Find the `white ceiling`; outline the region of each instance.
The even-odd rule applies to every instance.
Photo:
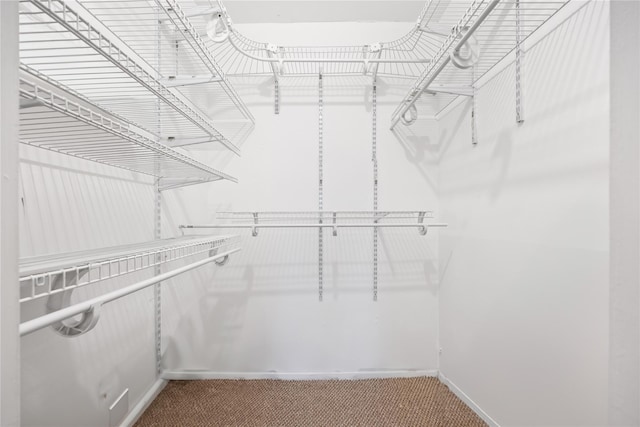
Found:
[[[425,3],[423,0],[393,0],[381,1],[359,0],[280,0],[276,1],[268,0],[223,0],[225,6],[234,23],[240,24],[259,23],[293,23],[316,22],[415,22]]]

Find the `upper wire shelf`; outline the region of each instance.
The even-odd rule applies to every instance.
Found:
[[[421,74],[392,115],[392,130],[424,93],[438,93],[449,87],[450,91],[446,96],[446,102],[441,103],[440,112],[460,94],[470,95],[472,89],[477,81],[569,2],[569,0],[475,0],[463,11],[456,7],[451,8],[451,3],[443,9],[437,18],[437,23],[449,26],[450,30]],[[462,47],[469,49],[470,45],[475,57],[474,63],[462,69],[451,61],[452,53]],[[423,24],[429,27],[431,19]],[[442,3],[437,0],[433,0],[429,3]]]
[[[207,42],[217,61],[227,74],[237,76],[260,75],[291,76],[316,76],[321,72],[325,75],[352,75],[387,76],[413,78],[418,77],[444,38],[439,32],[424,28],[421,24],[425,17],[438,12],[429,8],[427,4],[419,14],[417,24],[404,36],[396,40],[385,42],[374,40],[371,44],[356,46],[278,46],[249,39],[234,28],[222,0],[210,1],[208,7],[194,0],[182,1],[184,10],[198,17],[192,20],[195,26],[204,32],[209,15],[202,12],[213,5],[224,14],[229,27],[229,38],[222,43]]]
[[[225,179],[237,182],[233,177],[194,160],[188,156],[142,135],[129,123],[105,112],[85,99],[80,99],[29,72],[28,68],[22,68],[20,80],[20,142],[69,155],[161,178],[161,188],[170,188]]]
[[[434,219],[433,211],[323,211],[261,211],[259,212],[218,212],[216,218],[220,220],[229,220],[233,222],[240,222],[253,221],[257,220],[262,223],[278,221],[294,223],[298,221],[317,220],[331,220],[335,219],[341,222],[356,221],[362,221],[380,222],[384,220],[411,221],[416,221],[420,219]]]
[[[59,294],[102,281],[196,255],[226,249],[239,243],[239,236],[186,236],[135,244],[79,252],[23,258],[19,261],[20,302],[22,303]]]
[[[172,88],[186,96],[202,109],[218,120],[244,120],[250,123],[254,123],[254,118],[229,81],[225,73],[217,62],[218,58],[211,50],[202,36],[205,31],[199,31],[192,22],[193,17],[188,16],[177,0],[136,0],[102,1],[88,0],[81,3],[87,10],[122,40],[143,59],[154,66]]]
[[[172,88],[152,65],[148,58],[142,59],[118,37],[76,2],[71,8],[65,0],[22,0],[20,4],[20,58],[22,63],[86,97],[101,107],[115,113],[165,139],[188,138],[203,138],[207,141],[218,143],[237,154],[240,150],[234,144],[217,131],[208,117],[182,93]],[[107,6],[113,2],[99,2]]]

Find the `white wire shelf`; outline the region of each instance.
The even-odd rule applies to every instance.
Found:
[[[212,262],[219,264],[224,264],[230,255],[240,251],[240,247],[220,253],[212,253],[206,258],[155,276],[153,277],[82,302],[74,304],[68,304],[46,314],[24,322],[19,325],[19,335],[23,336],[44,328],[50,326],[58,333],[66,337],[78,336],[88,332],[94,328],[100,319],[101,310],[103,305],[162,282],[191,270]],[[76,315],[80,315],[80,319],[74,319]]]
[[[216,216],[220,220],[227,220],[229,223],[179,225],[180,229],[237,229],[244,228],[251,229],[254,237],[258,235],[258,229],[315,228],[319,229],[332,228],[335,237],[339,228],[416,228],[421,235],[426,235],[430,227],[447,227],[446,223],[425,222],[425,219],[433,219],[433,213],[429,211],[382,211],[378,212],[368,211],[312,211],[298,212],[288,211],[272,212],[221,212]]]
[[[342,222],[365,220],[375,222],[381,222],[384,220],[396,220],[410,222],[422,219],[430,219],[434,218],[433,211],[328,211],[261,211],[257,212],[218,212],[216,218],[220,220],[227,220],[241,222],[251,221],[270,222],[278,221],[283,222],[296,222],[312,220],[331,220],[335,219]]]
[[[56,87],[23,69],[20,79],[21,106],[20,111],[20,142],[27,144],[96,162],[162,178],[161,186],[171,187],[202,183],[225,179],[237,182],[235,178],[201,163],[178,151],[139,134],[131,124],[114,116],[109,116],[97,106],[91,104],[85,99],[78,99],[73,94],[64,92],[60,86]]]
[[[19,261],[20,280],[20,302],[22,303],[71,291],[77,288],[174,261],[201,254],[222,252],[230,249],[239,242],[238,236],[227,235],[223,236],[186,236],[143,243],[94,250],[25,258]]]
[[[254,118],[229,81],[223,70],[217,63],[217,58],[207,45],[199,30],[194,26],[190,17],[182,10],[181,3],[175,0],[137,0],[101,1],[90,0],[81,2],[85,8],[147,62],[153,65],[173,89],[188,97],[204,111],[215,110],[212,116],[229,120],[243,119],[253,124]],[[211,99],[215,100],[214,106]]]
[[[223,43],[206,42],[218,62],[228,75],[240,76],[255,75],[297,76],[316,76],[320,71],[325,75],[360,75],[414,78],[420,75],[444,38],[442,34],[421,27],[422,20],[434,11],[425,6],[418,17],[418,22],[405,36],[390,42],[374,40],[369,45],[335,46],[275,46],[268,43],[251,40],[230,25],[230,37]],[[184,10],[195,16],[192,20],[196,28],[204,34],[208,16],[201,12],[214,6],[223,11],[232,22],[222,2],[211,0],[207,6],[195,0],[181,0]]]
[[[452,1],[431,0],[428,4],[440,5],[440,10],[422,25],[429,26],[432,21],[441,26],[448,27],[452,29],[438,47],[437,52],[432,55],[432,59],[392,115],[391,128],[395,127],[408,110],[413,106],[423,93],[428,93],[431,89],[454,88],[458,91],[471,90],[477,81],[528,37],[570,1],[568,0],[476,0],[463,10]],[[479,49],[478,61],[471,67],[462,70],[451,63],[451,53],[469,36],[473,37]],[[447,94],[447,102],[442,103],[440,112],[458,95]]]
[[[142,59],[118,37],[93,17],[77,2],[71,7],[63,0],[23,0],[20,4],[20,57],[22,63],[86,97],[99,106],[115,113],[163,138],[205,138],[239,154],[239,149],[216,130],[211,121],[203,112],[178,90],[170,88],[148,58]],[[127,14],[129,10],[123,9],[122,13]],[[157,57],[162,54],[157,48]],[[100,2],[106,5],[112,2]]]

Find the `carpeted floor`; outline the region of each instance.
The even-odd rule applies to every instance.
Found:
[[[446,427],[469,426],[487,426],[481,419],[436,378],[421,377],[398,379],[345,380],[311,381],[253,380],[223,380],[171,381],[136,423],[134,427],[159,426],[199,427],[204,426],[246,426],[265,427],[269,426],[294,427],[320,426],[324,427],[343,426],[439,426]]]

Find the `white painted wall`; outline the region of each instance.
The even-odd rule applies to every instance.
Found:
[[[231,258],[227,266],[202,269],[192,283],[182,283],[163,295],[165,369],[183,376],[193,370],[204,376],[233,376],[264,375],[306,377],[317,376],[392,375],[388,373],[435,373],[437,366],[437,231],[425,238],[413,230],[383,230],[380,235],[379,302],[372,302],[372,230],[341,230],[336,238],[325,232],[324,302],[318,303],[318,239],[316,230],[261,230],[258,237],[252,238],[249,231],[243,231],[242,253]],[[281,114],[274,116],[272,79],[239,81],[238,89],[256,117],[256,128],[243,145],[243,157],[231,160],[226,171],[239,178],[240,184],[224,183],[210,187],[206,198],[200,188],[183,189],[167,196],[166,201],[173,215],[168,230],[183,222],[212,222],[216,211],[318,210],[318,78],[282,78],[281,83]],[[326,210],[372,210],[372,191],[370,84],[367,79],[325,76],[325,99],[324,114],[325,174],[324,205]],[[388,117],[409,87],[393,87],[383,80],[378,90],[379,210],[404,210],[437,209],[436,187],[437,171],[434,126],[420,128],[421,137],[406,134],[400,142],[388,129]],[[315,25],[302,35],[301,44],[316,40],[348,38],[350,26],[331,23]],[[268,26],[260,25],[246,32],[258,40],[273,40],[273,34],[292,34],[297,27],[278,23],[278,30],[270,34]],[[394,32],[379,31],[373,40],[388,40],[398,36]]]
[[[226,375],[276,372],[285,374],[316,373],[322,376],[434,373],[437,368],[437,232],[423,238],[414,230],[387,230],[380,233],[379,302],[372,302],[372,231],[342,231],[336,239],[326,233],[325,302],[317,301],[317,231],[266,231],[256,239],[244,234],[243,251],[222,268],[211,265],[167,282],[163,288],[163,347],[165,368],[172,371],[205,371]],[[22,421],[24,426],[108,426],[108,408],[126,387],[132,408],[155,383],[152,290],[147,290],[106,305],[96,328],[86,335],[67,340],[46,329],[22,338]],[[283,81],[281,115],[273,115],[273,86],[271,81],[239,81],[238,89],[257,118],[256,129],[243,145],[243,157],[234,158],[216,151],[193,152],[195,156],[240,178],[240,184],[214,183],[167,192],[163,196],[163,226],[165,237],[179,234],[177,224],[192,222],[210,222],[217,210],[317,210],[317,79]],[[128,172],[25,146],[21,148],[20,255],[24,257],[147,241],[153,238],[153,188],[149,179]],[[325,79],[325,209],[372,209],[371,116],[367,79]],[[380,209],[437,209],[435,151],[423,139],[411,134],[401,144],[386,128],[387,119],[406,89],[379,83],[379,128]],[[147,277],[150,271],[76,291],[75,299],[87,298]],[[23,320],[44,312],[44,302],[23,305]],[[395,34],[379,34],[381,40],[393,38]],[[421,128],[423,137],[436,129]]]
[[[96,328],[87,334],[69,339],[58,335],[48,328],[21,338],[22,383],[21,402],[23,426],[109,426],[109,407],[125,388],[129,388],[129,400],[131,408],[156,381],[153,314],[153,291],[149,289],[105,305]],[[126,171],[22,145],[20,152],[20,223],[21,257],[98,248],[153,240],[153,187],[149,179]],[[78,289],[73,294],[74,302],[90,298],[151,276],[149,271],[129,275],[125,278]],[[21,305],[22,321],[45,313],[44,300]]]
[[[619,426],[640,425],[640,150],[638,144],[640,133],[640,3],[614,0],[611,4],[611,63],[611,143],[610,147],[611,168],[610,269],[610,333],[609,420],[609,424]]]
[[[393,136],[387,129],[388,118],[407,89],[380,82],[378,141],[380,178],[380,209],[433,209],[451,228],[422,237],[414,231],[386,230],[381,233],[378,303],[371,302],[371,231],[341,231],[338,237],[325,236],[325,301],[317,302],[317,232],[299,230],[262,230],[256,239],[243,231],[243,251],[221,268],[210,265],[165,283],[163,290],[163,366],[172,373],[217,376],[369,376],[434,372],[438,369],[501,425],[604,425],[607,419],[608,231],[608,4],[592,1],[529,51],[526,62],[526,125],[514,125],[514,79],[512,66],[485,84],[478,93],[478,147],[471,147],[467,104],[456,107],[437,123],[425,119]],[[243,157],[234,159],[215,151],[195,153],[240,179],[240,184],[216,183],[167,192],[163,198],[164,235],[177,235],[179,223],[213,222],[216,210],[317,210],[317,79],[283,79],[281,115],[273,115],[272,81],[238,81],[238,89],[256,117],[256,128],[243,145]],[[23,425],[107,425],[109,404],[125,388],[130,387],[131,407],[155,381],[151,290],[110,304],[94,332],[70,341],[43,330],[23,339]],[[33,149],[22,149],[21,256],[151,240],[153,191],[149,180],[121,171]],[[372,179],[369,96],[362,79],[325,78],[325,209],[371,209]],[[306,39],[346,38],[345,26],[313,24],[317,31]],[[251,37],[273,41],[264,26],[256,26]],[[122,284],[107,283],[84,294],[91,295]],[[376,34],[375,41],[395,38],[392,31]],[[438,333],[444,351],[438,364]],[[43,309],[35,303],[24,315]]]
[[[514,66],[510,66],[479,88],[477,103],[479,146],[471,146],[468,103],[459,105],[440,120],[440,198],[442,218],[450,227],[440,234],[440,305],[441,373],[500,425],[603,425],[607,424],[609,222],[609,19],[607,3],[594,1],[587,4],[534,46],[527,45],[525,84],[525,122],[522,127],[515,124]]]

